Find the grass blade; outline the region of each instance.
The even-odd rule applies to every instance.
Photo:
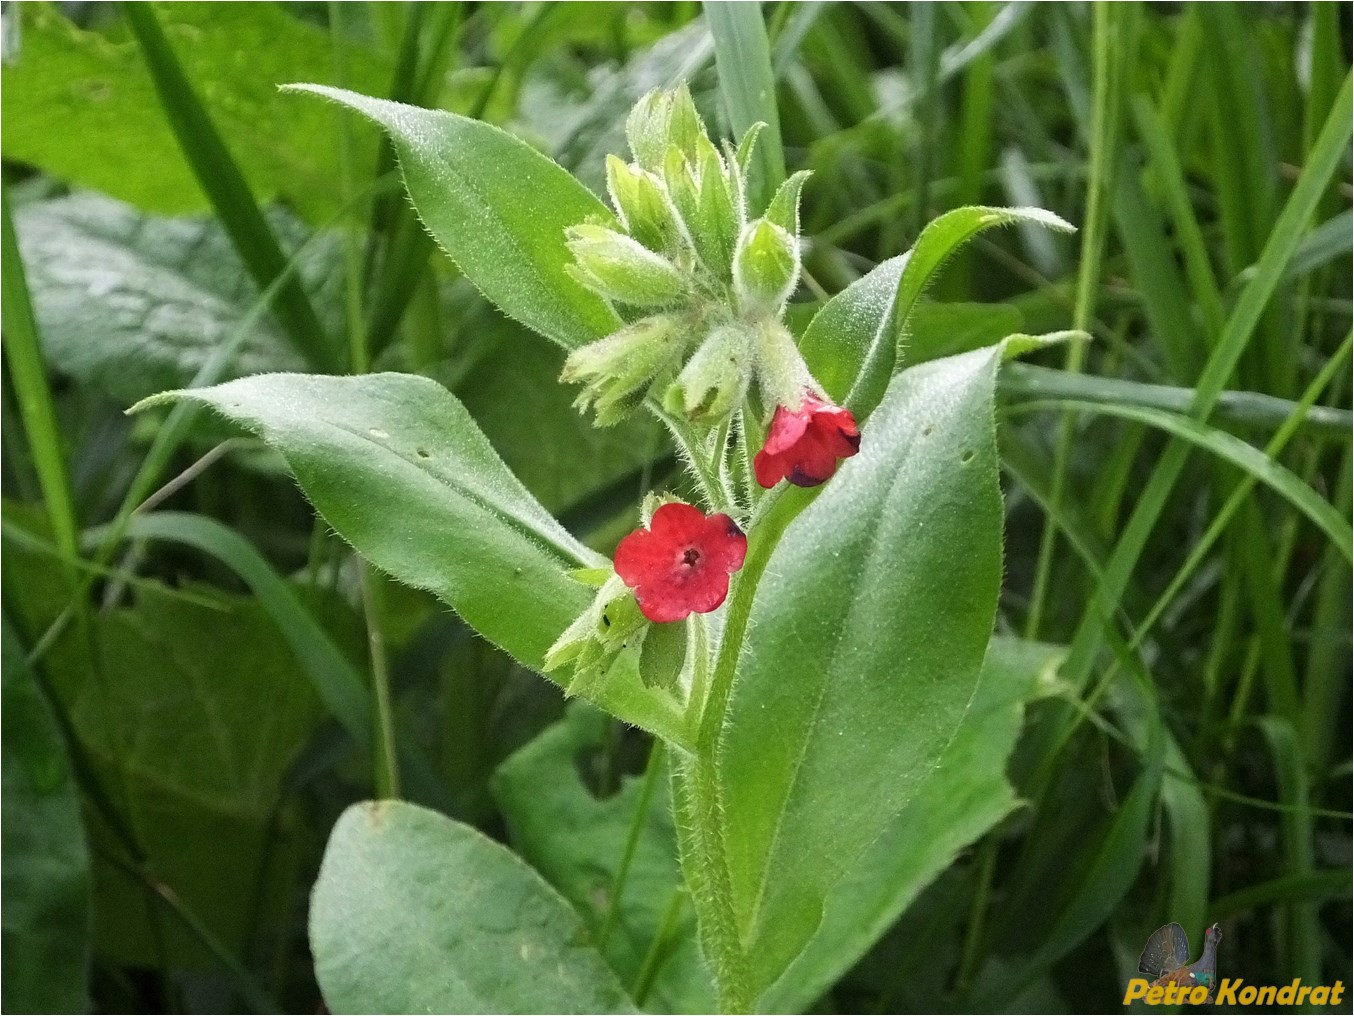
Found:
[[[242,174],[214,126],[169,43],[150,3],[123,3],[122,12],[139,45],[164,110],[178,142],[197,179],[227,231],[241,259],[261,289],[265,288],[285,271],[288,260],[274,232],[264,218]],[[293,277],[281,286],[274,309],[292,342],[311,365],[327,371],[336,371],[341,364],[300,281]]]
[[[1258,449],[1229,433],[1193,419],[1151,408],[1112,403],[1066,400],[1057,402],[1027,403],[1020,408],[1027,409],[1061,407],[1114,416],[1147,424],[1189,442],[1226,460],[1272,488],[1306,516],[1326,534],[1347,560],[1354,561],[1354,542],[1348,521],[1330,504],[1292,472]]]
[[[737,138],[756,122],[767,124],[758,139],[749,186],[753,207],[763,209],[784,179],[786,170],[769,44],[759,3],[730,3],[711,0],[704,4],[705,16],[714,40],[720,90],[732,130]]]
[[[1246,347],[1289,262],[1299,247],[1304,230],[1334,174],[1346,157],[1351,131],[1351,83],[1348,75],[1315,149],[1266,244],[1255,275],[1243,291],[1196,386],[1189,415],[1202,420],[1211,413]],[[1143,490],[1106,567],[1104,579],[1098,583],[1073,640],[1063,676],[1079,688],[1092,674],[1106,627],[1172,490],[1184,467],[1189,445],[1176,441],[1167,446]]]
[[[66,558],[78,557],[78,525],[61,440],[41,349],[37,325],[13,226],[8,193],[0,190],[0,244],[0,322],[3,328],[5,359],[8,365],[37,476],[57,546]]]

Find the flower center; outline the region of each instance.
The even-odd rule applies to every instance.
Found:
[[[682,555],[682,564],[688,567],[695,567],[699,561],[701,556],[700,551],[693,547],[685,550]]]

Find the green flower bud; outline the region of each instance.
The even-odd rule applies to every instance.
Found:
[[[735,246],[742,226],[741,209],[728,172],[715,147],[706,140],[700,151],[700,207],[692,231],[697,250],[706,266],[719,277],[726,278],[731,269]]]
[[[728,279],[736,239],[740,226],[737,209],[724,164],[713,144],[702,135],[697,142],[697,162],[693,165],[675,145],[669,148],[665,163],[665,181],[673,202],[684,222],[700,260],[717,279]]]
[[[637,166],[626,164],[613,154],[607,157],[607,185],[612,202],[629,234],[643,245],[656,252],[674,254],[690,247],[677,211],[658,178]]]
[[[626,125],[626,135],[635,160],[642,168],[656,173],[661,172],[668,148],[673,145],[694,161],[698,137],[705,137],[705,131],[687,88],[684,84],[671,91],[654,90],[642,97],[629,114]]]
[[[754,338],[756,371],[764,402],[769,407],[784,406],[793,410],[799,407],[806,390],[815,391],[819,388],[804,362],[793,337],[783,325],[773,320],[765,320],[757,328]]]
[[[566,361],[560,379],[566,383],[581,382],[586,386],[574,404],[581,410],[594,408],[599,426],[609,426],[618,422],[641,401],[648,388],[662,375],[675,368],[687,344],[683,319],[673,315],[654,315],[640,320],[607,337],[574,350]]]
[[[704,125],[697,112],[687,84],[683,83],[671,93],[671,101],[668,125],[668,145],[675,145],[692,163],[697,160],[698,145],[703,140],[709,144]]]
[[[725,325],[715,329],[696,350],[665,395],[665,406],[670,412],[683,414],[696,422],[716,422],[725,419],[742,401],[748,389],[751,374],[753,336],[744,328],[734,325]]]
[[[573,275],[583,284],[606,298],[641,307],[658,307],[668,305],[682,295],[686,288],[686,278],[672,263],[631,237],[600,226],[582,225],[569,229],[567,245],[576,258]]]
[[[659,171],[668,146],[668,134],[667,125],[670,112],[670,99],[666,93],[656,89],[647,93],[638,100],[627,117],[626,128],[627,140],[635,161],[644,169]]]
[[[797,236],[763,218],[752,223],[743,231],[733,263],[733,275],[736,293],[741,306],[748,311],[779,313],[797,283],[799,264]]]

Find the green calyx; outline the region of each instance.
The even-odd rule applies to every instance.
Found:
[[[637,669],[642,681],[649,686],[676,690],[680,683],[686,655],[688,623],[653,624],[644,617],[631,590],[613,573],[602,584],[592,602],[561,635],[546,654],[545,671],[550,672],[572,665],[573,673],[566,691],[572,693],[603,679],[616,665],[628,662]]]
[[[651,394],[661,398],[665,409],[702,427],[719,425],[739,408],[755,379],[764,393],[786,394],[797,402],[799,387],[808,374],[780,319],[800,277],[799,197],[808,173],[796,173],[783,183],[761,217],[750,219],[746,203],[746,171],[761,125],[751,127],[736,149],[726,145],[723,153],[709,137],[685,84],[673,90],[649,92],[632,109],[625,126],[633,162],[607,156],[607,188],[621,231],[588,222],[569,229],[567,243],[575,259],[570,273],[583,285],[613,304],[624,318],[635,309],[652,315],[632,321],[615,334],[573,351],[561,379],[587,385],[575,404],[596,410],[598,425],[614,424]],[[768,342],[767,333],[786,336],[787,342]]]
[[[689,332],[681,318],[673,315],[654,315],[640,320],[605,338],[574,350],[567,359],[561,377],[564,382],[582,382],[585,387],[574,403],[581,410],[594,409],[598,426],[610,426],[620,421],[639,403],[658,380],[673,373],[687,345]]]

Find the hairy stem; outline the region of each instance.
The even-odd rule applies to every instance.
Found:
[[[678,826],[682,868],[697,912],[702,946],[715,976],[721,1012],[752,1013],[756,998],[751,969],[738,927],[726,847],[726,829],[721,800],[717,762],[718,739],[733,688],[736,669],[758,585],[776,545],[792,520],[807,506],[816,492],[794,488],[770,494],[762,503],[759,522],[751,528],[748,555],[740,572],[734,578],[722,640],[707,692],[699,698],[693,697],[690,721],[694,753],[683,757],[673,771],[673,805]]]

